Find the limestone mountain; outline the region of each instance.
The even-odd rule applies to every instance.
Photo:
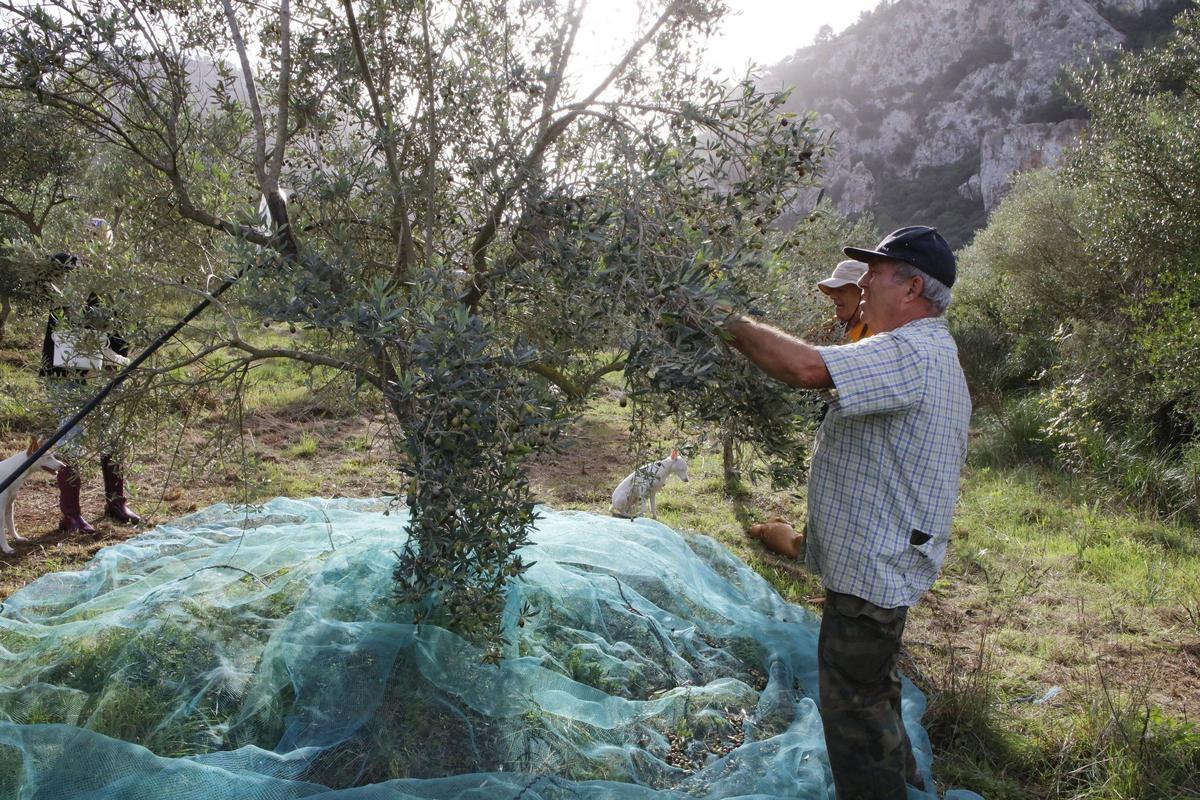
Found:
[[[765,88],[795,87],[788,106],[795,111],[817,110],[821,129],[834,133],[835,154],[825,163],[825,191],[839,209],[852,215],[871,212],[883,230],[909,223],[935,224],[956,247],[966,242],[1004,192],[1011,173],[1054,162],[1086,126],[1082,110],[1069,104],[1061,88],[1063,68],[1124,48],[1143,48],[1170,30],[1173,16],[1192,4],[1181,0],[886,0],[841,34],[804,48],[768,70],[760,82]]]

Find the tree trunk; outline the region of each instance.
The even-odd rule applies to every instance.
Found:
[[[731,432],[727,430],[723,430],[721,436],[722,440],[723,474],[725,485],[727,489],[732,489],[740,480],[740,476],[736,468],[734,448],[734,438]]]
[[[5,336],[6,324],[11,312],[10,298],[6,295],[0,297],[0,342],[3,342]]]

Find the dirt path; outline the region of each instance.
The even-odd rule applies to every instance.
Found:
[[[129,471],[130,505],[144,518],[141,527],[118,525],[103,518],[104,497],[102,480],[96,467],[85,468],[80,502],[85,516],[98,530],[95,536],[59,533],[58,492],[52,476],[42,472],[30,478],[19,493],[15,511],[17,531],[29,541],[10,543],[15,552],[0,558],[0,600],[43,573],[81,568],[100,548],[122,541],[149,527],[218,502],[239,502],[247,497],[238,485],[236,468],[207,463],[198,449],[200,436],[183,440],[178,451],[138,458]],[[259,471],[274,476],[271,483],[256,487],[257,499],[287,493],[290,487],[309,489],[302,494],[326,496],[376,496],[387,492],[395,480],[392,471],[385,466],[386,443],[380,435],[382,421],[365,415],[349,419],[306,418],[285,414],[266,414],[247,417],[246,428],[251,447],[266,468]],[[28,434],[11,434],[0,437],[0,452],[11,453],[24,448]],[[308,436],[318,443],[311,455],[291,456],[285,454]],[[270,491],[276,482],[281,491]]]

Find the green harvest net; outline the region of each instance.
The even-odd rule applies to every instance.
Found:
[[[254,509],[215,506],[101,551],[83,571],[46,575],[13,595],[0,611],[0,798],[171,798],[179,800],[321,798],[554,798],[747,797],[828,798],[832,793],[814,690],[817,619],[783,600],[759,576],[709,537],[681,534],[657,523],[545,510],[523,559],[537,562],[510,592],[507,617],[511,648],[499,667],[483,664],[478,649],[443,628],[410,625],[392,600],[392,571],[407,519],[379,501],[277,499]],[[930,766],[928,739],[918,724],[925,699],[906,682],[903,710],[923,771]],[[527,600],[538,612],[519,627],[516,612]]]

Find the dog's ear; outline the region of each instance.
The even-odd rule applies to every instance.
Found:
[[[671,452],[671,456],[670,456],[672,460],[678,460],[679,456],[679,452],[678,450],[673,448]]]
[[[36,436],[31,436],[29,444],[26,452],[27,456],[32,456],[36,451],[40,445],[40,444]]]

